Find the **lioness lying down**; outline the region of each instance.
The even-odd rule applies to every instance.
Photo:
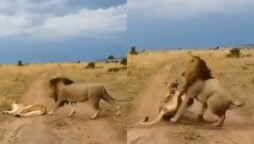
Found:
[[[176,80],[171,83],[167,82],[165,83],[169,91],[166,96],[162,99],[159,109],[159,113],[157,117],[152,121],[151,122],[147,122],[149,118],[148,115],[144,120],[140,121],[141,126],[142,125],[152,125],[157,123],[163,119],[163,118],[168,119],[169,119],[174,116],[182,100],[184,99],[185,95],[182,95],[181,98],[178,98],[179,92],[181,91],[178,91],[179,82],[180,81]],[[190,105],[194,102],[192,101],[190,101],[189,104]]]
[[[18,117],[29,117],[34,116],[45,115],[47,112],[47,108],[45,106],[41,105],[30,105],[18,104],[14,102],[13,104],[12,102],[12,109],[9,111],[4,111],[0,113],[3,114],[7,114],[12,115]]]
[[[106,89],[102,84],[93,84],[87,83],[89,84],[83,83],[75,83],[71,80],[63,77],[56,77],[58,78],[51,79],[49,83],[49,84],[51,91],[50,97],[51,97],[55,100],[56,104],[52,111],[48,114],[53,114],[58,108],[62,106],[66,103],[72,103],[89,101],[92,106],[96,112],[89,118],[91,119],[95,119],[99,114],[101,110],[100,111],[99,103],[102,98],[104,100],[116,108],[117,112],[116,114],[119,115],[121,114],[120,109],[120,107],[115,103],[115,99],[112,97],[110,95]],[[69,116],[74,116],[75,112],[72,108]]]

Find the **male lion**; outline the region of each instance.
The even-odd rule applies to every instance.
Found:
[[[72,103],[89,101],[92,105],[92,106],[96,111],[90,118],[90,119],[94,119],[99,115],[100,111],[99,103],[102,98],[104,100],[116,108],[118,116],[119,115],[121,114],[119,106],[115,103],[115,99],[112,97],[110,95],[102,84],[93,84],[75,83],[71,80],[64,77],[58,77],[53,79],[49,80],[49,84],[51,91],[50,97],[51,97],[55,100],[56,104],[53,109],[49,114],[53,114],[58,108],[62,106],[66,103]],[[69,115],[69,116],[73,116],[76,112],[72,109]]]
[[[8,114],[13,115],[17,117],[29,117],[34,116],[45,115],[47,112],[47,108],[45,106],[37,104],[35,105],[30,105],[18,104],[15,102],[13,103],[12,104],[12,109],[9,111],[4,111],[0,113],[3,114]]]
[[[210,70],[207,66],[204,60],[199,57],[195,56],[194,56],[189,63],[187,68],[184,74],[185,82],[183,89],[180,94],[180,97],[182,94],[186,94],[186,97],[181,104],[175,115],[171,120],[173,122],[179,121],[178,120],[185,110],[188,104],[188,101],[195,98],[200,102],[203,104],[201,109],[198,115],[198,119],[203,120],[204,120],[203,116],[207,108],[208,107],[214,115],[215,114],[218,118],[218,120],[213,124],[216,126],[222,126],[225,119],[225,114],[228,109],[229,109],[231,105],[240,106],[242,106],[244,103],[239,102],[239,103],[233,101],[228,91],[227,91],[221,86],[217,80],[212,77]]]
[[[159,109],[159,113],[157,117],[152,121],[151,122],[147,122],[149,118],[147,115],[144,120],[140,121],[141,126],[142,125],[152,125],[157,123],[163,119],[168,119],[174,116],[182,100],[184,99],[185,95],[183,95],[180,97],[178,97],[180,92],[178,91],[179,81],[177,80],[172,81],[174,82],[167,82],[165,83],[169,91],[165,97],[163,97],[162,101],[161,101]],[[190,105],[194,102],[190,100],[188,105]]]

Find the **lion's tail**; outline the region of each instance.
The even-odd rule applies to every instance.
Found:
[[[231,104],[232,105],[236,107],[240,107],[244,105],[246,103],[243,101],[233,101],[232,99]]]
[[[106,89],[106,88],[103,87],[103,89],[104,93],[103,91],[104,95],[103,94],[102,99],[109,103],[109,104],[114,105],[116,104],[114,104],[115,102],[116,101],[130,101],[127,99],[118,99],[114,98],[110,95]]]
[[[152,125],[157,123],[160,122],[162,118],[164,113],[163,112],[162,110],[157,117],[155,118],[157,119],[152,120],[154,121],[148,122],[145,120],[140,121],[140,124],[143,125]],[[148,119],[148,117],[145,118]]]
[[[103,87],[103,94],[101,98],[113,106],[116,106],[115,99],[110,95],[106,89],[106,88]]]

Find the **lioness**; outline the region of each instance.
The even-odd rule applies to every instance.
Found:
[[[18,104],[15,102],[13,103],[12,104],[12,109],[9,111],[4,111],[0,113],[3,114],[8,114],[18,117],[29,117],[34,116],[45,115],[47,112],[47,108],[45,106],[37,104],[35,105],[30,105]]]
[[[99,114],[101,110],[100,111],[99,103],[102,98],[104,100],[116,108],[117,112],[117,115],[121,115],[120,108],[115,102],[115,99],[112,97],[110,95],[102,84],[94,84],[88,83],[90,84],[79,83],[75,83],[71,80],[64,77],[58,77],[53,79],[49,80],[49,84],[51,91],[50,97],[51,97],[55,100],[56,104],[53,109],[49,114],[53,114],[58,108],[62,106],[66,103],[72,103],[89,101],[96,112],[89,118],[91,119],[95,119]],[[70,113],[69,112],[69,116],[73,116],[76,112],[72,109]]]
[[[174,116],[179,106],[183,99],[184,99],[185,95],[183,95],[180,97],[178,97],[180,92],[181,91],[178,91],[179,82],[178,80],[174,80],[172,83],[168,82],[165,83],[169,91],[165,97],[163,97],[162,101],[161,101],[159,109],[159,113],[157,117],[152,121],[151,122],[147,122],[149,118],[148,115],[144,120],[140,121],[141,126],[142,125],[152,125],[157,123],[163,119],[163,118],[168,119]],[[192,105],[193,101],[190,101],[188,105]]]
[[[173,118],[171,118],[171,121],[174,122],[178,121],[178,120],[185,110],[187,106],[190,99],[196,99],[203,104],[201,109],[198,115],[198,119],[203,120],[204,120],[203,116],[207,108],[208,107],[214,115],[215,114],[218,118],[218,120],[213,124],[216,126],[222,126],[225,119],[225,115],[226,111],[230,108],[231,105],[240,106],[241,106],[245,103],[241,102],[234,102],[230,96],[229,92],[221,86],[219,82],[215,79],[212,77],[211,72],[207,65],[205,61],[199,57],[194,56],[196,57],[192,57],[191,61],[189,63],[184,75],[183,75],[185,79],[185,84],[183,88],[183,89],[179,95],[184,94],[186,94],[186,97],[181,104],[177,112]]]

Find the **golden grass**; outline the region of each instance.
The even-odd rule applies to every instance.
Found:
[[[56,64],[58,63],[48,64],[31,64],[20,67],[13,65],[1,65],[0,70],[0,89],[1,93],[0,98],[0,110],[2,110],[10,107],[10,104],[14,101],[20,102],[21,98],[26,92],[33,83],[42,73],[47,72],[52,75],[60,70],[63,74],[63,75],[77,82],[88,82],[103,83],[109,91],[112,96],[118,99],[125,99],[129,100],[129,94],[128,90],[131,85],[129,82],[130,77],[126,75],[126,71],[122,70],[118,72],[107,72],[108,68],[117,67],[122,67],[119,63],[102,63],[96,63],[97,68],[93,69],[86,69],[85,67],[88,63],[64,63]],[[127,108],[130,101],[124,101],[119,103],[123,112],[123,116],[121,117],[115,116],[112,107],[104,102],[101,103],[101,105],[105,114],[112,116],[115,121],[119,124],[121,128],[125,128],[126,126],[125,120],[127,116]]]
[[[190,55],[200,56],[201,58],[205,59],[215,78],[219,79],[224,86],[228,88],[234,98],[242,99],[246,101],[245,107],[250,113],[254,114],[254,88],[253,90],[254,82],[254,49],[241,49],[242,55],[251,54],[251,57],[232,58],[228,58],[225,56],[229,53],[230,49],[222,49],[220,50],[184,50],[176,51],[178,50],[166,51],[155,51],[139,53],[138,55],[128,55],[128,74],[135,78],[135,82],[134,82],[137,87],[136,91],[140,91],[144,88],[144,84],[147,83],[151,76],[156,75],[162,73],[167,73],[170,75],[180,77],[181,73],[184,68],[187,61]],[[164,68],[168,66],[173,66],[167,69]]]

